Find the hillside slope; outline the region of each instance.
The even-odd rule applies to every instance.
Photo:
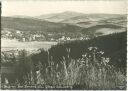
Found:
[[[111,61],[108,63],[116,67],[118,68],[116,69],[122,69],[126,71],[126,59],[127,61],[126,57],[127,53],[126,47],[127,49],[127,32],[123,32],[121,33],[117,33],[109,35],[101,36],[95,38],[90,40],[79,41],[75,41],[67,43],[55,45],[51,48],[49,50],[49,56],[48,53],[46,51],[42,51],[41,53],[36,54],[32,56],[33,61],[36,60],[35,62],[41,61],[43,63],[47,63],[48,57],[51,58],[48,60],[51,60],[55,62],[56,63],[61,63],[61,61],[62,61],[64,57],[66,62],[67,61],[68,63],[67,56],[67,49],[70,49],[70,55],[69,53],[70,58],[74,59],[78,59],[82,57],[83,54],[88,53],[88,54],[90,53],[88,49],[90,47],[97,47],[98,49],[99,50],[104,52],[104,56],[107,57],[109,57]],[[44,55],[46,56],[43,56]]]
[[[126,28],[122,26],[118,25],[110,24],[100,24],[102,25],[97,25],[86,28],[82,29],[81,32],[87,34],[92,35],[96,34],[100,34],[101,36],[101,34],[105,35],[119,32],[123,32],[126,31]]]
[[[76,32],[80,30],[81,30],[81,28],[77,26],[67,24],[57,23],[50,22],[46,21],[43,21],[38,19],[22,18],[6,17],[2,17],[2,22],[1,20],[2,24],[2,28],[7,28],[16,30],[27,31],[37,31],[52,32]]]
[[[46,20],[53,22],[60,22],[71,18],[74,17],[84,15],[81,13],[79,13],[71,11],[64,11],[66,12],[59,13],[49,14],[37,16],[36,18]]]

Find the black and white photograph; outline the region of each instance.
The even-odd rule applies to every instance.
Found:
[[[116,0],[78,0],[79,1],[71,0],[32,0],[6,0],[1,2],[1,59],[0,84],[0,89],[3,90],[126,90],[127,88],[127,9],[127,5],[126,1]]]

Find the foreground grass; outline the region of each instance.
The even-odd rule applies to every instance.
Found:
[[[66,61],[64,56],[63,59],[61,63],[61,69],[58,70],[58,64],[56,65],[55,66],[54,62],[50,62],[49,66],[45,69],[45,74],[43,70],[42,72],[41,66],[43,65],[40,65],[40,69],[38,72],[38,78],[37,83],[40,84],[49,84],[54,86],[59,85],[66,86],[70,86],[74,89],[125,89],[126,87],[126,76],[118,69],[111,65],[109,65],[110,60],[111,62],[110,58],[106,58],[101,55],[105,52],[99,51],[98,52],[96,47],[90,47],[89,49],[92,54],[91,55],[85,54],[82,55],[82,58],[78,59],[79,60],[70,59],[70,56],[68,56],[68,61],[70,61],[68,65],[66,65]],[[97,56],[95,55],[98,54]],[[69,52],[68,50],[67,52]]]
[[[52,59],[52,57],[47,58],[52,60],[48,60],[48,62],[47,66],[45,65],[40,62],[35,66],[39,69],[37,70],[35,70],[33,64],[32,64],[30,59],[25,56],[27,55],[25,51],[21,52],[18,53],[20,53],[19,60],[21,61],[19,65],[16,66],[16,69],[21,66],[22,67],[24,66],[27,71],[25,75],[24,73],[21,78],[25,81],[21,83],[18,79],[12,84],[6,81],[4,82],[6,83],[2,83],[2,88],[4,89],[8,88],[12,86],[16,86],[15,89],[20,87],[23,89],[24,87],[24,89],[29,87],[29,89],[32,88],[36,88],[32,86],[35,85],[39,88],[48,89],[46,88],[58,89],[56,88],[64,89],[62,88],[69,89],[100,89],[98,90],[104,89],[108,90],[113,89],[126,89],[126,76],[120,69],[116,68],[112,65],[111,65],[108,63],[112,60],[111,59],[103,56],[104,52],[99,50],[97,47],[88,47],[89,53],[87,53],[83,54],[81,58],[77,59],[72,59],[70,56],[70,49],[66,49],[67,53],[67,58],[64,57],[64,55],[62,60],[60,60],[60,65],[59,63],[55,63]],[[23,70],[19,69],[21,70],[19,71],[25,71]],[[41,85],[40,86],[40,87],[37,86]]]

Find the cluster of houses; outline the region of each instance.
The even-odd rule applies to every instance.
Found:
[[[87,36],[83,36],[75,38],[71,38],[71,37],[63,35],[60,37],[56,38],[54,38],[58,36],[57,35],[49,33],[48,34],[44,36],[44,34],[38,33],[34,34],[28,33],[29,34],[22,32],[24,31],[20,31],[18,30],[15,32],[9,31],[7,30],[5,31],[6,30],[2,31],[2,36],[3,38],[16,39],[19,41],[25,42],[36,41],[57,41],[58,42],[65,41],[80,40],[87,40],[90,38]]]
[[[25,42],[28,41],[41,41],[45,40],[45,36],[40,34],[32,34],[34,35],[25,36],[19,39],[19,41]]]
[[[73,38],[63,36],[56,41],[67,41],[80,40],[86,40],[91,39],[89,37],[85,37]]]
[[[29,41],[36,41],[45,40],[45,36],[42,34],[24,34],[24,32],[20,31],[13,32],[9,31],[5,30],[7,31],[2,31],[2,38],[6,38],[9,39],[7,38],[12,39],[18,39],[16,40],[24,42]]]

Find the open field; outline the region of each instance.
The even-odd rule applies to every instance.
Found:
[[[45,48],[43,49],[46,50],[48,49],[53,45],[57,44],[57,42],[46,42],[48,41],[44,42],[40,42],[36,41],[32,42],[20,42],[16,40],[12,39],[14,40],[7,39],[3,39],[2,37],[1,42],[1,47],[2,51],[16,50],[19,49],[17,50],[24,49],[29,51],[34,50],[36,50],[41,48]]]

